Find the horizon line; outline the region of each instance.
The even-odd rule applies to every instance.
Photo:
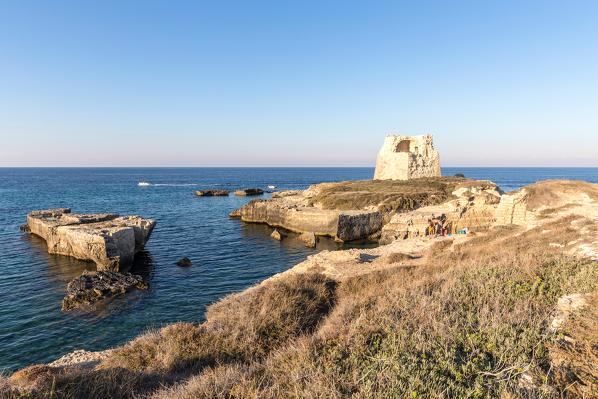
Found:
[[[149,169],[153,168],[158,169],[192,169],[196,168],[213,169],[266,169],[270,168],[283,169],[297,169],[299,168],[306,169],[327,168],[332,169],[355,168],[370,168],[374,170],[375,166],[286,166],[277,166],[272,166],[0,166],[0,169],[118,169]],[[493,168],[497,169],[520,168],[535,169],[533,168],[544,169],[597,169],[598,165],[594,166],[459,166],[447,165],[440,168]]]

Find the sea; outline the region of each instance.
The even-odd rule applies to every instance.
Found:
[[[142,333],[178,321],[199,322],[203,320],[206,306],[231,293],[237,292],[291,267],[317,251],[347,248],[330,240],[322,240],[316,249],[308,249],[295,240],[276,241],[270,238],[271,229],[264,225],[246,224],[229,217],[229,213],[251,199],[236,197],[195,197],[194,190],[215,188],[231,190],[244,188],[276,186],[276,190],[303,189],[314,183],[373,178],[373,168],[0,168],[0,372],[8,372],[31,364],[49,362],[75,349],[100,350],[122,344]],[[142,275],[150,284],[149,291],[135,291],[101,304],[91,311],[61,312],[60,305],[67,283],[85,270],[94,270],[94,264],[63,256],[48,254],[43,240],[20,231],[19,226],[25,223],[26,214],[32,210],[69,206],[75,212],[104,212],[139,215],[157,220],[157,225],[144,251],[137,255],[131,272]],[[443,168],[443,175],[462,173],[469,178],[493,180],[506,192],[543,179],[579,179],[598,183],[598,168]],[[178,267],[175,262],[182,257],[191,258],[193,265],[187,268]],[[148,186],[139,186],[138,182],[148,182]]]

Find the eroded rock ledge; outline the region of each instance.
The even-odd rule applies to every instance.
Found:
[[[68,311],[77,308],[88,306],[107,298],[123,294],[133,289],[148,289],[149,285],[145,282],[141,276],[128,273],[122,273],[106,271],[94,272],[85,271],[83,274],[68,283],[66,291],[66,295],[62,302],[62,311]]]
[[[396,219],[397,215],[406,215],[413,216],[412,211],[429,207],[420,218],[423,224],[427,226],[427,218],[433,214],[451,213],[457,219],[467,216],[467,223],[479,222],[487,227],[493,223],[494,209],[500,200],[500,191],[494,183],[487,181],[477,181],[454,177],[413,179],[408,181],[353,181],[334,183],[325,183],[314,185],[303,191],[284,191],[273,194],[272,199],[251,201],[241,208],[231,213],[231,217],[238,217],[245,222],[262,223],[300,233],[312,233],[323,236],[330,236],[342,241],[351,241],[372,238],[377,239],[382,234],[387,242],[405,235],[404,231],[414,223],[411,219],[402,221]],[[393,224],[391,229],[383,229],[387,224]]]
[[[98,270],[118,271],[131,264],[136,253],[142,249],[149,238],[156,223],[153,219],[145,219],[139,216],[120,216],[116,214],[73,214],[69,208],[54,209],[33,211],[27,215],[27,225],[31,233],[43,238],[47,244],[48,252],[58,254],[70,256],[83,260],[89,260],[95,262]]]

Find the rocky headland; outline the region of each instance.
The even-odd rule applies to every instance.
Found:
[[[83,260],[93,261],[96,265],[98,271],[118,271],[124,269],[132,263],[136,253],[142,250],[156,224],[155,220],[143,218],[139,216],[120,216],[116,214],[75,214],[68,208],[31,211],[27,216],[27,226],[29,232],[42,238],[46,241],[48,252],[72,257]]]
[[[207,309],[205,323],[177,323],[140,336],[125,345],[100,353],[80,353],[47,365],[36,365],[19,371],[0,383],[0,391],[7,397],[119,397],[184,398],[243,397],[396,397],[583,398],[596,397],[598,376],[595,365],[598,354],[598,196],[597,184],[572,181],[544,181],[504,194],[491,182],[452,178],[425,178],[394,184],[350,182],[317,185],[300,192],[282,192],[270,201],[254,201],[237,212],[243,218],[301,229],[301,217],[292,213],[353,211],[378,213],[380,235],[388,244],[369,249],[321,251],[292,268],[242,292],[227,296]],[[422,220],[442,212],[453,230],[467,227],[467,234],[426,236],[421,233]],[[325,232],[338,237],[338,219],[333,216],[330,229]],[[307,231],[322,233],[315,216]]]
[[[446,214],[451,232],[457,232],[464,224],[473,229],[487,228],[493,223],[494,211],[501,198],[501,191],[493,182],[472,180],[458,177],[427,177],[407,181],[391,180],[354,181],[316,184],[302,191],[285,191],[274,193],[271,199],[251,201],[241,208],[231,213],[231,217],[239,217],[243,222],[262,223],[299,233],[307,233],[319,236],[330,236],[341,242],[369,239],[389,242],[393,239],[423,234],[428,219],[433,215]]]

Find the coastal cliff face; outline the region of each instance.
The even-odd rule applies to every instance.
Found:
[[[476,228],[485,228],[492,225],[496,206],[500,199],[500,190],[494,183],[453,177],[413,179],[407,182],[401,181],[358,181],[334,183],[325,183],[314,185],[303,191],[287,191],[274,194],[272,199],[252,201],[230,215],[247,222],[262,223],[300,233],[312,232],[318,235],[330,236],[342,241],[349,241],[378,238],[382,233],[382,242],[387,243],[394,239],[424,234],[429,218],[446,214],[449,218],[448,224],[454,232],[463,227]]]
[[[437,205],[425,206],[409,212],[396,213],[381,231],[380,244],[386,244],[398,239],[405,239],[425,236],[430,220],[444,215],[444,226],[449,234],[456,234],[465,229],[469,231],[476,231],[485,230],[495,224],[496,210],[501,198],[502,191],[495,183],[488,181],[467,181],[458,185],[452,193],[452,199]]]
[[[382,223],[382,217],[380,211],[366,211],[352,210],[346,211],[322,209],[308,206],[299,206],[293,201],[289,201],[287,196],[287,200],[255,200],[242,207],[236,214],[245,222],[264,223],[274,227],[280,227],[297,233],[311,232],[317,235],[334,237],[344,241],[351,241],[365,238],[380,230]]]
[[[418,236],[394,241],[376,248],[318,252],[294,267],[240,293],[230,295],[208,307],[204,324],[178,323],[145,334],[120,347],[101,353],[78,353],[47,365],[30,366],[0,381],[0,397],[104,398],[109,397],[167,399],[246,397],[272,398],[295,397],[385,397],[586,398],[597,397],[598,299],[598,185],[580,182],[548,181],[525,187],[525,224],[490,225],[476,233],[436,238]],[[460,206],[500,206],[492,184],[472,186],[468,180],[453,188],[448,201]],[[312,189],[309,201],[320,200],[320,206],[345,204],[346,197],[330,200],[324,192],[339,189],[329,185]],[[414,220],[423,206],[404,213]],[[283,193],[292,199],[299,193]]]
[[[67,208],[33,211],[27,215],[27,226],[30,232],[44,239],[47,244],[48,252],[92,261],[96,264],[97,270],[118,271],[132,263],[135,254],[143,248],[149,237],[156,223],[154,220],[142,218],[138,216],[127,216],[121,217],[115,214],[74,214]]]

